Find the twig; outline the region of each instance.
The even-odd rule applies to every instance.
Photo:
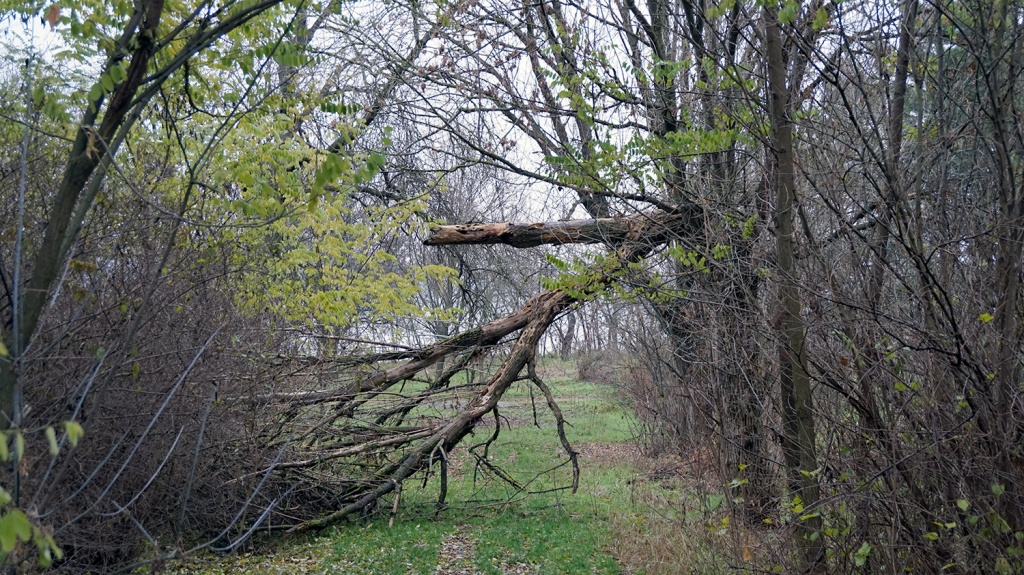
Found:
[[[528,386],[532,411],[533,419],[535,427],[540,428],[537,411],[536,404],[534,396],[533,387]]]
[[[573,449],[566,436],[564,428],[565,422],[561,410],[555,401],[552,393],[548,387],[536,373],[535,358],[531,358],[527,365],[529,377],[532,381],[544,394],[547,400],[548,405],[556,419],[557,430],[561,444],[566,451],[572,464],[573,472],[572,493],[576,493],[578,488],[580,472],[578,461],[578,453]]]
[[[135,445],[129,453],[116,473],[96,499],[87,509],[70,521],[58,528],[53,535],[56,535],[85,516],[103,500],[116,483],[120,476],[124,472],[166,408],[175,394],[184,382],[207,348],[219,332],[221,328],[217,328],[209,337],[196,353],[190,363],[181,374],[175,384],[167,394],[163,402],[151,419],[147,427],[140,436]]]
[[[183,526],[192,484],[194,479],[200,452],[202,442],[207,422],[217,395],[219,385],[215,382],[213,386],[208,404],[202,421],[200,427],[194,450],[193,458],[188,479],[183,493],[180,511],[176,526],[176,529],[180,535]]]
[[[440,489],[437,503],[435,511],[435,517],[446,508],[445,500],[446,500],[448,485],[448,458],[446,453],[443,448],[443,445],[439,444],[441,446],[440,473]]]
[[[489,447],[498,437],[500,433],[500,420],[496,405],[493,411],[495,418],[495,428],[493,433],[488,439],[481,443],[474,445],[469,448],[469,452],[473,454],[477,459],[477,463],[474,467],[474,473],[473,480],[475,484],[478,469],[479,469],[481,458],[475,451],[478,447],[484,446],[483,461],[487,461]]]
[[[156,478],[166,464],[174,450],[185,428],[181,426],[177,435],[174,441],[168,450],[165,456],[157,468],[138,492],[123,506],[119,505],[115,511],[106,513],[101,513],[100,516],[107,517],[113,516],[127,510],[127,508],[140,498]]]
[[[401,483],[396,480],[392,479],[395,484],[395,496],[393,505],[391,513],[389,519],[389,528],[393,527],[394,523],[398,510],[400,502],[401,496]]]

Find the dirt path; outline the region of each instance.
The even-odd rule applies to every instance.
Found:
[[[482,575],[482,572],[473,565],[477,543],[465,526],[460,526],[455,533],[445,536],[441,544],[438,559],[438,564],[435,568],[433,575]],[[495,565],[503,575],[533,575],[538,572],[534,567],[523,563],[511,563],[502,561]]]
[[[438,564],[434,571],[434,575],[480,575],[480,571],[472,564],[475,556],[476,542],[468,533],[464,526],[460,526],[455,533],[445,536],[442,541],[438,559]]]

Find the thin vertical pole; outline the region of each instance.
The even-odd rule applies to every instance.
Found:
[[[27,172],[28,150],[32,112],[32,82],[34,54],[34,27],[29,25],[29,39],[28,54],[25,64],[25,95],[24,130],[21,148],[20,171],[18,188],[12,295],[12,320],[13,334],[12,357],[15,380],[10,427],[15,430],[21,426],[23,397],[22,356],[28,340],[23,342],[21,336],[21,300],[20,296],[25,200],[27,184]],[[13,501],[15,506],[20,504],[20,477],[18,469],[18,461],[23,454],[15,453],[13,468]]]

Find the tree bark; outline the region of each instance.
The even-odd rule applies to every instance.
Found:
[[[805,355],[805,339],[795,257],[794,232],[795,179],[792,122],[789,116],[789,92],[777,6],[765,6],[764,12],[768,82],[768,105],[771,127],[771,154],[774,158],[776,203],[775,216],[777,259],[779,277],[777,323],[780,337],[779,360],[783,428],[781,440],[793,503],[800,556],[800,573],[816,573],[824,571],[824,544],[820,534],[822,522],[815,509],[819,496],[815,445],[816,437],[811,390]]]
[[[572,345],[575,338],[576,315],[570,313],[567,320],[567,326],[565,332],[561,335],[560,350],[560,356],[563,361],[568,361],[571,355]]]
[[[504,244],[519,248],[537,247],[541,245],[588,244],[601,243],[612,245],[627,240],[643,240],[651,244],[663,242],[687,221],[685,215],[658,211],[622,217],[538,223],[502,223],[447,225],[433,226],[423,243],[430,246],[460,244]]]
[[[1020,342],[1018,309],[1019,289],[1024,249],[1024,191],[1019,181],[1020,161],[1014,157],[1014,132],[1020,133],[1014,111],[1006,104],[1013,101],[1014,78],[1020,74],[1019,49],[1007,48],[1007,6],[998,4],[995,9],[997,16],[992,49],[994,63],[984,76],[991,108],[988,115],[992,128],[993,154],[997,171],[999,216],[997,222],[998,244],[995,277],[997,303],[995,317],[999,343],[994,357],[995,379],[991,395],[994,414],[992,449],[996,459],[997,480],[1006,490],[998,501],[997,508],[1014,532],[1024,528],[1024,483],[1019,476],[1022,463],[1019,447],[1021,433],[1019,419],[1021,410],[1014,398],[1020,390],[1021,376],[1019,357]]]

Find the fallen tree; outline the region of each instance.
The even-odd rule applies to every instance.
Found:
[[[315,443],[321,447],[311,453],[296,448],[264,469],[264,473],[285,474],[299,468],[309,471],[321,466],[337,464],[338,460],[378,456],[385,460],[368,474],[350,482],[349,489],[339,500],[345,502],[332,513],[292,524],[290,530],[299,531],[322,527],[375,507],[379,499],[401,489],[402,482],[438,463],[444,476],[447,472],[447,456],[491,412],[497,420],[498,403],[514,382],[528,380],[540,390],[556,418],[560,439],[574,471],[571,489],[575,491],[579,474],[575,453],[565,435],[561,411],[533,366],[539,341],[555,319],[566,310],[605,289],[630,271],[629,263],[636,262],[659,244],[650,238],[662,238],[689,220],[676,214],[656,213],[614,219],[621,233],[617,238],[622,241],[598,276],[584,286],[570,290],[551,289],[531,298],[519,311],[483,326],[467,331],[427,347],[394,355],[406,361],[366,377],[357,377],[338,389],[272,394],[261,397],[261,401],[280,404],[280,414],[299,421],[314,412],[319,421],[311,427],[318,441],[303,436],[301,444]],[[518,332],[498,370],[486,381],[476,385],[450,386],[451,377],[471,358]],[[551,224],[501,224],[493,226],[461,227],[471,231],[467,243],[520,241],[507,230],[546,230],[555,227],[574,235],[580,229],[592,229],[592,221]],[[437,401],[440,394],[472,393],[462,408],[443,421],[426,426],[407,425],[410,411],[426,402]],[[461,357],[452,367],[428,383],[427,390],[411,396],[399,395],[397,406],[388,392],[396,385],[411,380],[442,359],[457,354]],[[425,243],[460,243],[457,238],[437,228]],[[446,480],[442,478],[438,504],[444,505]],[[334,434],[333,446],[324,449],[325,436]],[[359,423],[375,419],[374,426]],[[496,438],[500,425],[488,443]]]

